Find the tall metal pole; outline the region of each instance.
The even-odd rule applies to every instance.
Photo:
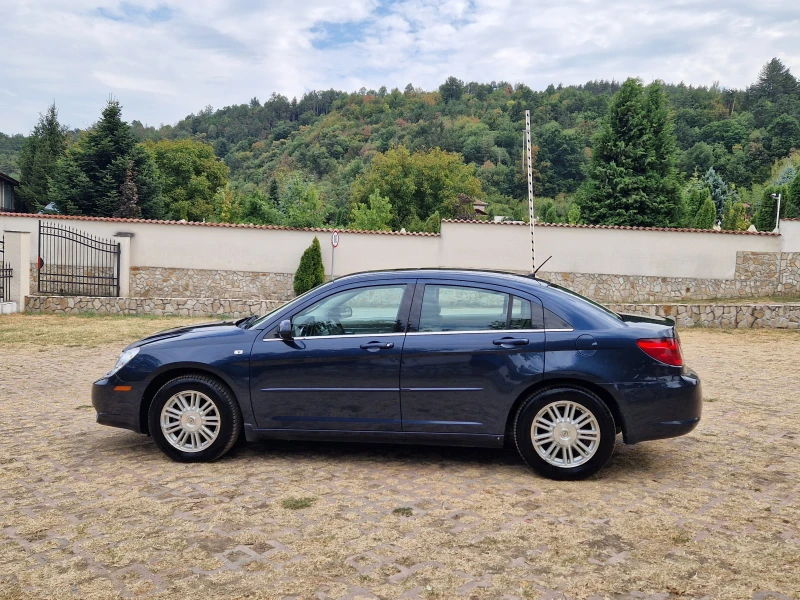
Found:
[[[778,192],[777,197],[777,206],[776,223],[775,232],[779,232],[780,222],[780,212],[781,198],[782,194]],[[773,198],[775,198],[775,194],[772,194]]]
[[[535,271],[535,249],[534,226],[534,201],[532,179],[532,161],[531,138],[530,111],[526,109],[525,150],[526,150],[527,164],[528,195],[529,205],[529,226],[531,242],[531,250],[532,272]]]

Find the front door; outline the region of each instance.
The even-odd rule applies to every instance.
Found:
[[[348,430],[357,431],[401,431],[399,383],[400,361],[413,288],[409,283],[355,287],[337,291],[291,316],[294,340],[285,341],[271,332],[254,345],[251,357],[251,396],[259,429]]]
[[[545,339],[542,305],[536,300],[515,295],[509,290],[494,286],[433,281],[417,285],[409,331],[404,348],[401,370],[401,396],[404,431],[503,435],[509,411],[519,394],[542,377],[544,369],[544,351]]]

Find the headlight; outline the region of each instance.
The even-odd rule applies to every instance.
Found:
[[[116,373],[129,362],[137,355],[139,351],[139,347],[135,347],[137,348],[130,349],[122,353],[118,359],[113,369],[106,374],[105,377],[110,377]]]

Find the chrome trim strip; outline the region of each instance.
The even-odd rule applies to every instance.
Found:
[[[407,333],[399,333],[369,334],[351,334],[337,335],[315,336],[301,336],[292,338],[292,340],[326,339],[353,338],[373,338],[394,337],[405,336]],[[276,341],[285,341],[279,337],[273,338],[264,338],[261,340],[265,342]]]

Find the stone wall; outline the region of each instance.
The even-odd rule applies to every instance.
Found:
[[[29,296],[26,300],[25,312],[66,314],[84,313],[142,315],[215,316],[243,317],[258,314],[266,314],[282,304],[276,300],[193,298],[120,298],[73,296]]]
[[[678,327],[745,328],[765,328],[800,329],[800,303],[793,304],[609,304],[609,308],[617,312],[655,316],[663,316],[673,319]]]
[[[269,300],[286,301],[294,297],[292,273],[278,273],[149,267],[130,267],[130,292],[132,297],[149,298],[195,297],[200,298],[237,298],[257,300]]]
[[[254,300],[198,298],[106,298],[84,297],[28,296],[26,303],[26,312],[59,314],[84,313],[145,315],[216,316],[243,317],[255,314],[264,314],[280,306],[283,302],[272,300]],[[800,303],[790,304],[608,304],[613,311],[654,316],[664,316],[674,319],[679,327],[754,328],[777,328],[800,329]]]
[[[541,272],[539,276],[601,302],[663,302],[687,300],[704,300],[720,298],[754,298],[767,296],[796,295],[800,293],[800,253],[770,253],[738,252],[734,279],[707,279],[578,273]]]

